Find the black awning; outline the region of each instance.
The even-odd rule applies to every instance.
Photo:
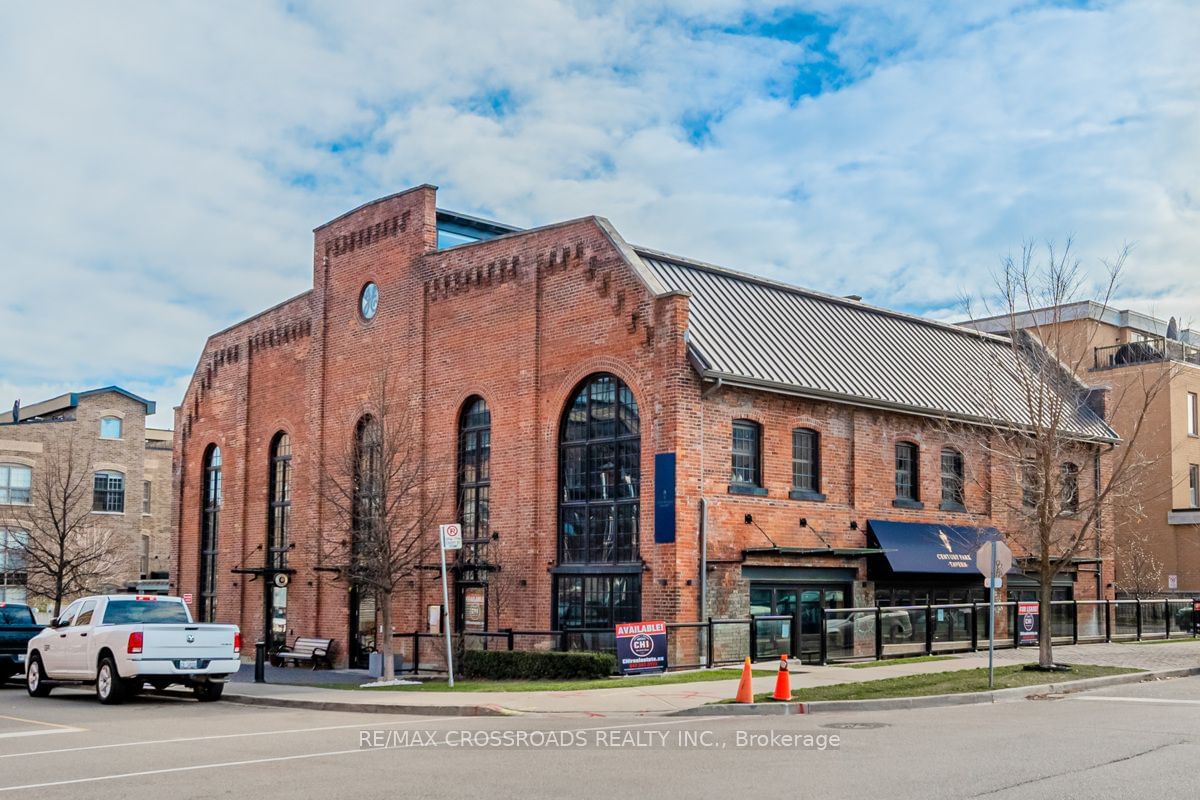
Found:
[[[870,542],[883,550],[888,569],[895,573],[918,573],[969,576],[977,573],[974,560],[976,551],[981,545],[994,539],[1004,541],[998,529],[987,527],[868,520],[868,534]]]

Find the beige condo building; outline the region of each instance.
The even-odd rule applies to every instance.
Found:
[[[26,590],[28,564],[21,550],[27,544],[33,516],[44,512],[36,504],[39,471],[47,469],[48,454],[71,442],[76,453],[87,455],[92,492],[88,503],[94,523],[119,534],[118,566],[109,582],[95,589],[105,591],[165,592],[168,587],[171,538],[171,492],[173,431],[146,427],[146,420],[155,410],[155,403],[115,386],[87,391],[71,392],[27,406],[16,405],[0,415],[0,601],[42,603],[43,599]]]
[[[1135,495],[1116,502],[1112,529],[1116,537],[1116,588],[1118,596],[1146,595],[1200,596],[1200,336],[1200,331],[1183,329],[1172,320],[1165,320],[1131,310],[1118,310],[1097,302],[1085,301],[1008,316],[977,319],[967,324],[985,331],[1006,334],[1014,327],[1053,341],[1060,358],[1076,369],[1089,385],[1108,388],[1109,422],[1123,438],[1130,438],[1140,416],[1145,419],[1135,447],[1141,467]],[[1142,400],[1152,394],[1148,407]]]

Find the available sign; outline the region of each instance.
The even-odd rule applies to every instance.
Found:
[[[655,671],[665,671],[667,667],[667,635],[665,621],[645,621],[644,622],[617,624],[615,628],[617,656],[619,666],[622,674],[636,674]]]
[[[1039,620],[1039,603],[1036,601],[1018,602],[1017,616],[1018,644],[1036,644],[1038,640]]]

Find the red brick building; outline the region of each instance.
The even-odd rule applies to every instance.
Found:
[[[383,367],[419,411],[419,434],[433,484],[446,499],[441,519],[462,521],[480,564],[460,564],[452,574],[451,613],[470,629],[608,628],[616,621],[663,618],[672,622],[783,611],[807,621],[812,608],[981,598],[980,578],[965,562],[979,538],[1006,527],[998,498],[1019,489],[1019,477],[990,466],[984,448],[952,442],[947,423],[979,420],[978,387],[1005,381],[992,352],[1007,346],[1000,339],[628,245],[607,221],[593,216],[524,231],[436,209],[434,187],[420,186],[363,206],[315,229],[313,289],[209,338],[176,420],[178,542],[171,574],[200,617],[239,623],[251,638],[272,624],[277,638],[316,634],[339,641],[339,658],[360,662],[373,643],[375,608],[322,567],[315,539],[336,522],[318,490],[322,470],[370,414],[371,385]],[[426,629],[429,607],[441,602],[436,570],[414,577],[393,603],[396,630]],[[1110,594],[1108,544],[1097,540],[1094,557],[1063,578],[1062,595],[1086,598]],[[1074,424],[1084,453],[1097,460],[1112,431],[1082,403]],[[499,612],[486,584],[499,565],[509,596]],[[245,571],[289,569],[286,589]]]

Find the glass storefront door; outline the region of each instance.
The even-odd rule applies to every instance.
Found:
[[[800,657],[803,662],[811,662],[819,659],[822,608],[838,609],[847,607],[848,588],[844,586],[798,585],[783,585],[777,586],[753,585],[750,594],[751,615],[786,615],[792,617],[790,621],[762,621],[757,626],[757,653],[760,658],[786,653]],[[792,627],[799,624],[799,654],[790,653]]]

